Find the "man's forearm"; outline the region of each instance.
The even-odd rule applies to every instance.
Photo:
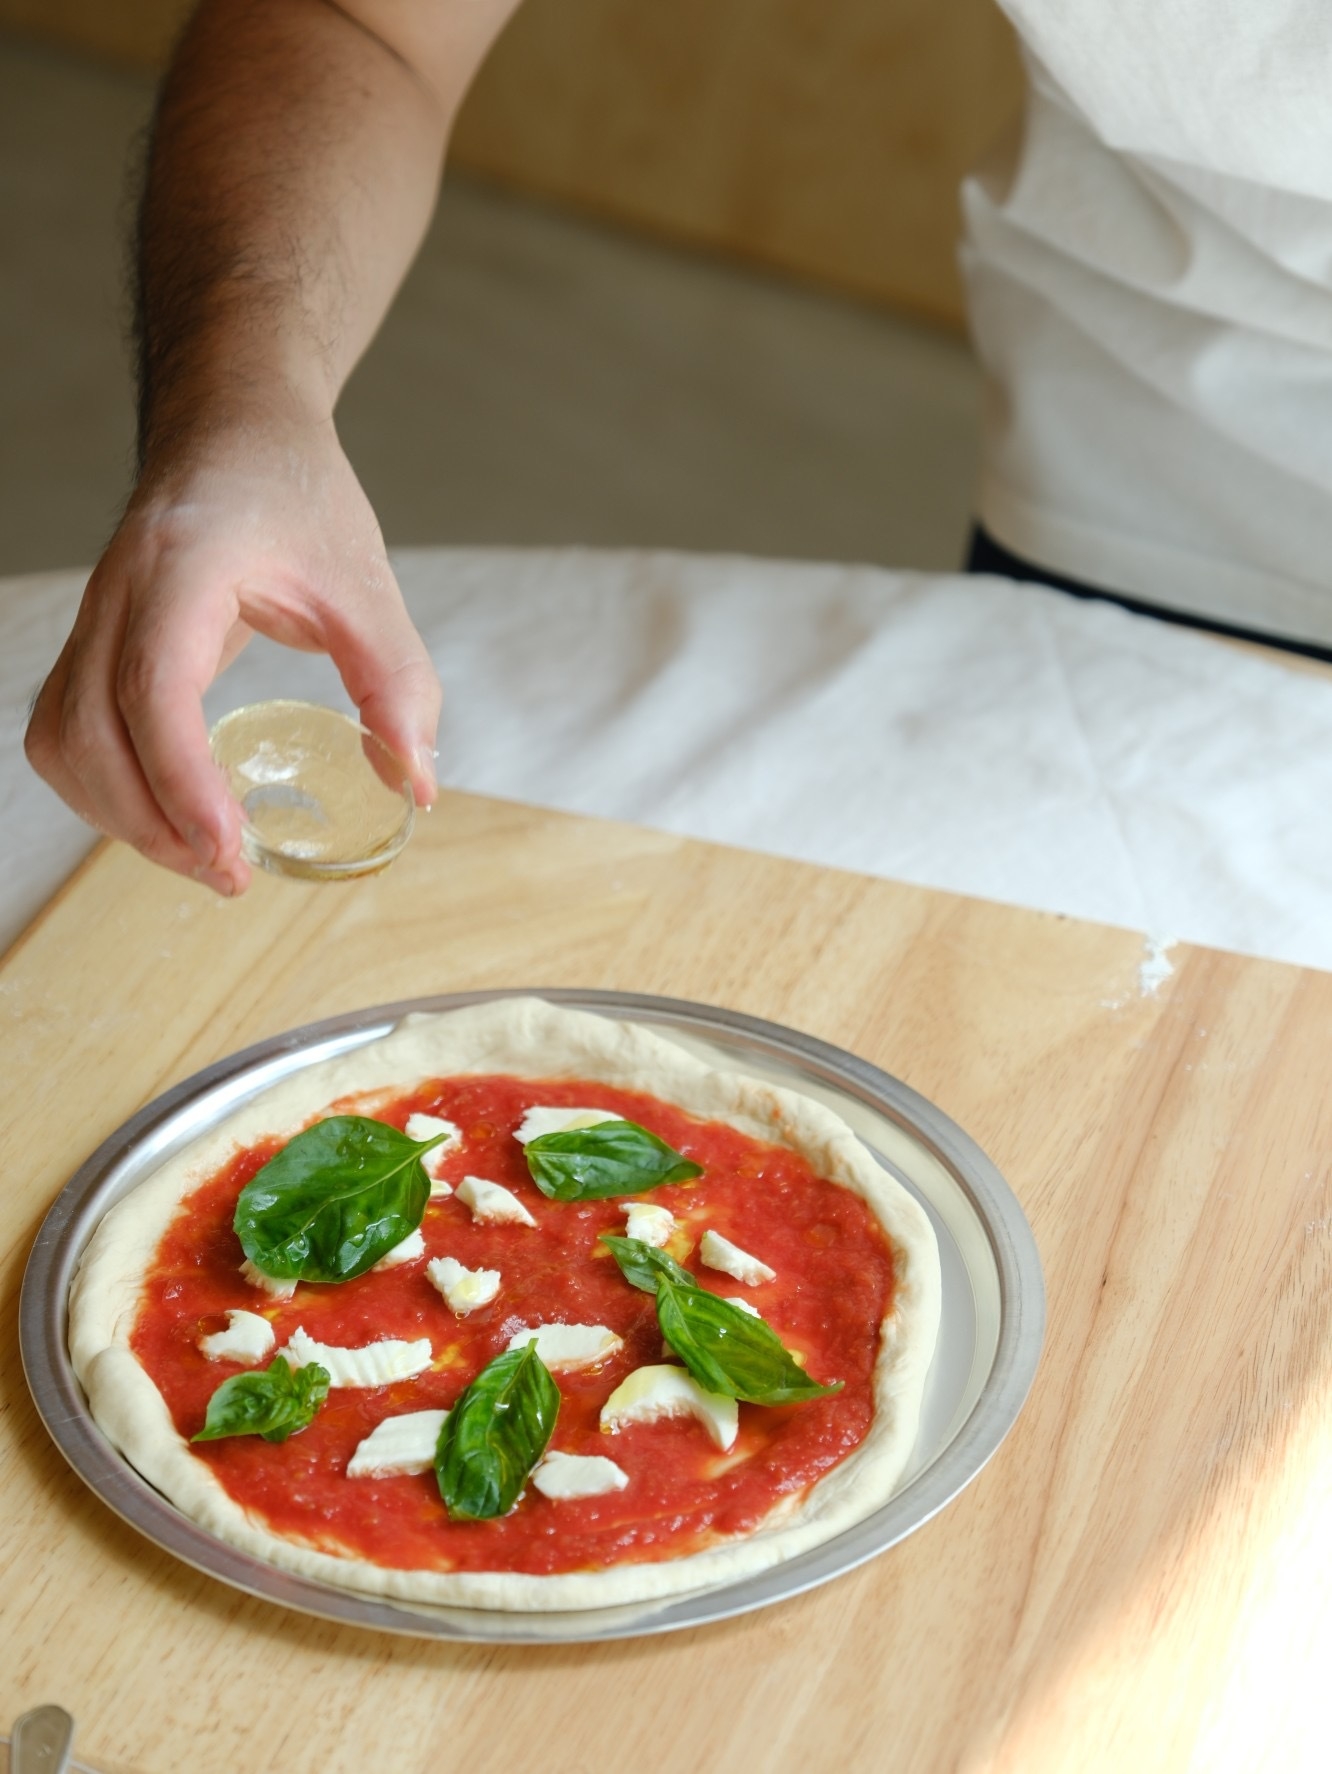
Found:
[[[432,211],[447,132],[467,82],[514,0],[351,0],[344,8],[319,0],[203,0],[181,42],[159,102],[142,210],[137,271],[141,466],[168,458],[219,426],[247,423],[268,412],[326,419],[349,372],[369,342],[414,254]]]

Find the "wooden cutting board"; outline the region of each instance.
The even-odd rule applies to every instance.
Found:
[[[1153,991],[1137,935],[505,803],[448,795],[391,872],[351,887],[304,887],[260,878],[243,901],[226,905],[110,846],[94,857],[0,967],[0,1155],[8,1217],[0,1346],[0,1728],[26,1706],[57,1699],[78,1717],[78,1753],[107,1774],[481,1770],[948,1771],[1302,1770],[1325,1767],[1320,1646],[1332,1640],[1332,1209],[1329,1205],[1331,977],[1200,950],[1172,949],[1172,973]],[[1047,1349],[1028,1407],[1006,1445],[964,1495],[900,1547],[819,1591],[727,1624],[607,1647],[485,1649],[393,1639],[304,1619],[195,1575],[122,1526],[64,1465],[36,1417],[18,1363],[15,1313],[26,1252],[51,1199],[99,1141],[161,1089],[250,1041],[327,1014],[409,996],[506,984],[637,989],[709,1001],[790,1024],[864,1055],[936,1101],[989,1151],[1024,1203],[1043,1253],[1050,1298]]]

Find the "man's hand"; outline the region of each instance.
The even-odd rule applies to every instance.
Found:
[[[89,584],[75,626],[36,702],[25,744],[31,764],[82,817],[156,861],[228,895],[244,890],[250,871],[240,852],[241,817],[209,750],[201,700],[207,686],[256,631],[288,646],[330,654],[363,720],[407,766],[419,804],[434,796],[433,744],[441,693],[431,661],[404,608],[373,513],[337,441],[332,424],[263,421],[232,428],[179,456],[166,476],[143,481]]]
[[[474,71],[516,0],[198,0],[160,95],[140,222],[137,268],[141,476],[124,519],[89,583],[75,627],[36,703],[26,742],[31,763],[81,816],[157,861],[229,894],[243,890],[250,873],[240,853],[241,816],[208,752],[202,692],[253,632],[332,656],[364,721],[407,766],[418,802],[434,796],[433,741],[441,692],[429,659],[405,612],[373,514],[338,444],[331,416],[344,380],[372,337],[419,243],[431,213],[449,126]]]

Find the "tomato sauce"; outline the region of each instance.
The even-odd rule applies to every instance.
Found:
[[[272,1321],[278,1353],[298,1325],[316,1340],[352,1347],[381,1338],[430,1338],[433,1366],[414,1378],[377,1389],[334,1388],[311,1425],[281,1445],[241,1436],[193,1447],[233,1499],[281,1535],[332,1552],[402,1569],[501,1570],[546,1574],[681,1556],[757,1526],[783,1498],[806,1488],[859,1444],[870,1426],[877,1328],[891,1304],[893,1262],[885,1236],[860,1197],[817,1176],[804,1158],[641,1094],[585,1083],[487,1076],[435,1081],[373,1112],[398,1128],[417,1110],[451,1119],[465,1136],[440,1170],[446,1181],[477,1175],[511,1188],[538,1221],[537,1227],[476,1223],[457,1197],[431,1199],[422,1221],[426,1258],[336,1285],[299,1284],[290,1301],[275,1301],[237,1273],[244,1256],[231,1224],[237,1195],[279,1146],[272,1141],[241,1152],[183,1203],[149,1270],[131,1344],[187,1440],[202,1427],[210,1395],[240,1364],[204,1358],[198,1338],[225,1327],[225,1310],[244,1307]],[[513,1131],[534,1104],[602,1107],[642,1124],[704,1168],[701,1177],[635,1197],[667,1206],[688,1233],[669,1247],[711,1292],[750,1300],[815,1380],[845,1383],[837,1395],[779,1409],[741,1403],[738,1440],[722,1455],[693,1418],[600,1431],[600,1406],[633,1368],[664,1359],[654,1299],[626,1282],[598,1235],[624,1231],[623,1199],[570,1203],[547,1200],[532,1181]],[[432,1470],[418,1476],[349,1480],[344,1471],[357,1444],[387,1415],[449,1406],[520,1327],[545,1321],[604,1324],[624,1338],[624,1347],[598,1369],[555,1375],[562,1402],[550,1447],[571,1454],[607,1454],[630,1476],[625,1491],[554,1503],[531,1486],[508,1517],[476,1523],[449,1520]],[[501,1292],[491,1304],[458,1318],[426,1278],[430,1256],[501,1270]],[[777,1279],[747,1287],[700,1264],[696,1245],[709,1226],[769,1264]]]

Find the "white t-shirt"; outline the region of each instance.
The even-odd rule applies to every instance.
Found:
[[[964,260],[975,340],[987,377],[986,446],[978,512],[987,529],[1013,552],[1070,577],[1176,609],[1283,636],[1332,645],[1332,5],[1326,0],[1001,0],[1025,42],[1030,90],[1024,130],[1009,156],[964,185]]]

